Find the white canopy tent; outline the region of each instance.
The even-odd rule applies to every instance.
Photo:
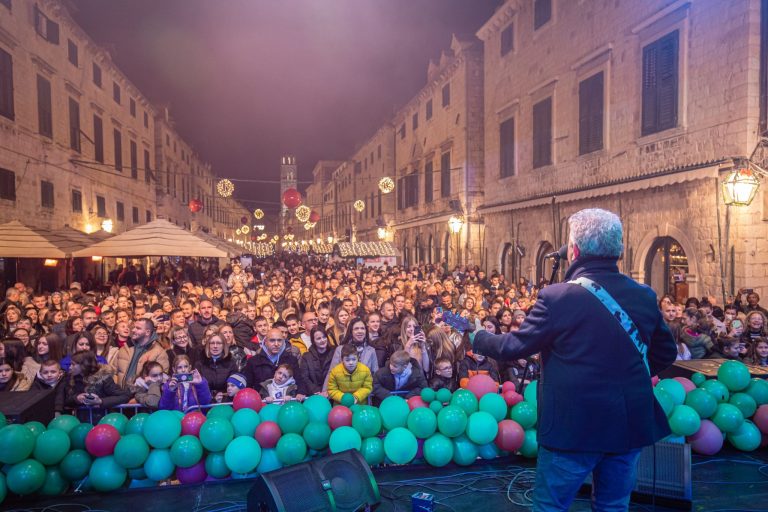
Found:
[[[71,257],[73,252],[84,249],[91,243],[86,239],[79,239],[75,236],[62,232],[28,226],[16,220],[0,225],[0,257],[11,258],[39,258],[62,259]]]
[[[209,233],[199,230],[194,232],[194,235],[211,244],[227,252],[229,257],[232,258],[238,257],[245,252],[243,249],[232,243],[226,241]]]

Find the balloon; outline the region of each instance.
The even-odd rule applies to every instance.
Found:
[[[30,430],[34,435],[36,439],[40,434],[46,430],[45,426],[40,422],[36,421],[24,422],[24,426]]]
[[[379,437],[371,437],[363,439],[363,443],[360,449],[360,453],[362,453],[363,457],[369,466],[376,466],[384,462],[384,441]]]
[[[55,429],[50,431],[46,431],[42,433],[37,437],[35,447],[33,451],[33,457],[44,465],[56,465],[64,458],[69,451],[71,446],[70,438],[63,430]]]
[[[205,469],[205,460],[200,460],[198,463],[188,468],[177,468],[176,472],[176,476],[182,484],[196,484],[204,482],[208,475]]]
[[[70,481],[78,481],[88,475],[92,461],[91,456],[84,450],[80,449],[76,449],[69,452],[62,461],[59,466],[63,477]]]
[[[653,376],[652,376],[651,380],[652,386],[653,387],[655,388],[658,384],[660,380],[659,376],[657,375]]]
[[[207,415],[207,419],[216,418],[223,418],[227,420],[230,420],[234,413],[234,408],[230,405],[218,405],[210,409]]]
[[[727,402],[729,398],[730,394],[727,387],[721,382],[719,380],[709,379],[702,384],[700,388],[704,389],[712,394],[719,403]]]
[[[442,467],[448,464],[453,459],[454,451],[454,445],[451,439],[439,433],[436,433],[425,441],[423,449],[424,457],[428,464],[435,467]]]
[[[430,401],[429,407],[435,414],[439,413],[440,410],[442,410],[443,406],[442,402],[438,401],[439,400],[435,400],[431,402]]]
[[[350,449],[359,450],[361,449],[362,439],[359,432],[350,426],[343,426],[336,429],[332,432],[328,443],[331,453],[339,453]]]
[[[304,428],[303,437],[309,448],[316,450],[324,450],[328,445],[331,434],[330,426],[324,422],[311,422]]]
[[[259,415],[255,410],[246,408],[236,411],[230,420],[233,426],[235,437],[244,436],[253,437],[256,429],[261,421]]]
[[[61,415],[51,420],[48,425],[48,429],[59,429],[63,430],[68,433],[75,427],[81,423],[75,416],[69,415]]]
[[[173,474],[175,468],[170,455],[170,450],[166,449],[153,449],[150,453],[143,467],[148,479],[156,481],[161,481],[170,478]]]
[[[98,424],[86,435],[86,450],[92,455],[96,457],[101,457],[113,454],[115,446],[120,439],[120,435],[117,429],[111,425],[107,424]]]
[[[482,459],[487,460],[492,460],[498,458],[501,454],[501,452],[495,444],[492,442],[487,444],[479,446],[479,455]]]
[[[529,384],[525,386],[525,389],[523,393],[525,401],[527,401],[537,406],[538,405],[537,400],[538,384],[538,380],[532,380]]]
[[[277,423],[280,406],[276,404],[272,403],[270,404],[266,404],[259,412],[260,417],[262,421],[271,421]]]
[[[693,408],[702,419],[711,417],[715,412],[717,408],[717,401],[713,395],[704,389],[696,388],[687,393],[685,401],[685,405]]]
[[[498,394],[493,394],[489,393],[482,397],[479,402],[479,410],[491,414],[497,423],[506,417],[508,411],[506,402],[502,396]]]
[[[249,473],[255,470],[260,461],[262,452],[261,448],[258,443],[253,437],[247,436],[241,436],[234,439],[227,447],[225,451],[225,461],[227,466],[232,472],[239,473]]]
[[[478,399],[473,393],[465,389],[458,389],[453,395],[451,399],[451,405],[457,406],[463,409],[468,416],[478,410]]]
[[[177,467],[186,468],[194,466],[202,459],[203,453],[203,448],[199,439],[195,436],[187,435],[178,438],[173,444],[170,450],[170,456],[172,461]]]
[[[135,469],[143,466],[149,455],[150,448],[143,436],[136,434],[127,434],[120,439],[116,445],[114,451],[114,457],[116,462],[125,469]]]
[[[757,405],[753,397],[746,393],[742,392],[738,392],[730,396],[729,403],[739,408],[745,418],[750,418],[756,413]]]
[[[715,414],[712,418],[712,420],[722,432],[728,433],[730,432],[734,432],[740,427],[744,420],[742,412],[734,405],[726,403],[719,404]]]
[[[360,436],[364,438],[371,437],[378,435],[382,428],[382,419],[378,408],[365,406],[367,407],[363,407],[352,415],[352,427],[359,432]]]
[[[238,411],[245,408],[254,410],[254,411],[258,412],[263,408],[264,404],[258,391],[251,388],[244,388],[237,393],[234,398],[232,404],[234,411]]]
[[[510,412],[510,418],[520,424],[525,431],[533,427],[537,421],[537,408],[529,402],[524,401],[515,405]]]
[[[124,434],[134,434],[143,435],[144,423],[149,416],[149,413],[139,413],[131,417],[128,422],[125,428]]]
[[[698,431],[702,422],[696,411],[692,407],[684,405],[679,405],[674,408],[672,415],[669,418],[669,425],[673,433],[679,436],[688,436],[692,435]]]
[[[388,430],[392,430],[399,427],[406,427],[408,416],[410,412],[408,404],[404,399],[398,396],[389,396],[383,400],[379,407],[384,428]]]
[[[407,403],[410,410],[413,410],[417,408],[427,408],[428,404],[422,399],[420,395],[416,395],[407,399]]]
[[[93,425],[86,423],[82,423],[69,431],[70,444],[72,449],[85,449],[85,440],[89,432],[93,429]]]
[[[199,437],[200,429],[207,418],[201,411],[194,411],[185,415],[181,422],[182,427],[181,431],[181,435],[191,435]]]
[[[118,432],[122,435],[125,433],[125,429],[129,420],[124,414],[120,413],[109,413],[100,420],[98,424],[106,424],[111,425],[116,428]]]
[[[733,446],[739,450],[748,452],[756,450],[761,445],[761,434],[757,427],[750,420],[745,420],[739,428],[735,431],[727,434],[727,439]]]
[[[209,417],[202,426],[200,430],[199,437],[203,447],[210,452],[216,452],[225,450],[234,437],[234,430],[232,425],[229,420],[223,417]]]
[[[16,494],[25,495],[33,493],[42,487],[45,481],[45,467],[39,462],[33,459],[27,459],[11,466],[6,475],[8,490]],[[21,424],[20,427],[24,428]]]
[[[6,478],[4,473],[0,472],[0,505],[4,501],[7,495],[7,489]],[[0,413],[0,430],[6,425],[6,421],[5,416]]]
[[[407,420],[407,428],[419,439],[425,439],[433,435],[437,429],[437,417],[433,411],[429,408],[424,408],[420,407],[411,411]]]
[[[344,393],[340,402],[342,406],[350,407],[356,404],[355,396],[350,393]]]
[[[452,405],[450,405],[443,408],[438,414],[438,428],[441,433],[450,438],[454,438],[463,434],[466,429],[468,419],[466,414],[462,408]]]
[[[474,394],[477,400],[481,399],[485,394],[492,393],[498,393],[499,387],[497,383],[487,374],[476,374],[469,378],[466,387],[466,389]]]
[[[423,401],[428,404],[437,399],[437,395],[436,391],[431,388],[427,387],[428,388],[423,388],[420,395]]]
[[[525,431],[518,423],[510,419],[504,419],[498,423],[498,433],[495,439],[496,445],[502,450],[510,452],[515,452],[519,450],[523,444],[525,436]]]
[[[146,473],[145,472],[143,466],[138,468],[128,470],[128,477],[132,480],[146,480],[147,482],[151,482],[154,487],[155,483],[147,479]],[[135,482],[131,482],[132,484]]]
[[[442,388],[437,391],[436,395],[436,399],[442,403],[444,404],[449,402],[451,400],[452,394],[450,390],[446,388]]]
[[[753,420],[756,425],[763,434],[768,434],[768,405],[760,405],[754,415]]]
[[[463,435],[453,439],[454,450],[453,461],[460,466],[467,466],[473,464],[477,459],[479,455],[479,450],[477,446],[469,440],[466,436]]]
[[[706,381],[706,376],[700,372],[696,372],[691,375],[690,381],[691,380],[692,381],[694,385],[698,387]]]
[[[284,192],[282,197],[283,203],[288,209],[293,209],[298,207],[302,202],[302,198],[300,193],[294,188],[288,188]]]
[[[513,390],[508,390],[510,391],[503,392],[502,396],[506,403],[507,407],[512,407],[518,403],[524,400],[523,395],[519,394]]]
[[[272,421],[264,421],[259,424],[255,430],[254,436],[262,448],[274,448],[281,437],[282,433],[278,424]]]
[[[113,491],[121,487],[127,478],[127,470],[118,464],[113,456],[99,457],[94,461],[90,469],[89,476],[90,483],[95,490],[103,492]]]
[[[69,486],[69,482],[63,477],[59,468],[54,466],[45,468],[45,478],[43,486],[38,491],[40,494],[48,496],[54,496],[63,494]],[[2,502],[2,498],[0,498],[0,502]]]
[[[466,432],[467,437],[476,444],[483,445],[490,443],[495,439],[498,433],[498,425],[497,421],[489,412],[479,411],[469,416]]]
[[[501,394],[503,394],[510,391],[516,391],[516,386],[514,382],[510,381],[506,381],[502,383],[501,388]]]
[[[720,451],[724,442],[723,435],[719,429],[712,421],[706,419],[701,421],[700,429],[694,434],[688,437],[687,440],[691,445],[691,449],[698,454],[707,455],[713,455]]]
[[[328,399],[320,395],[312,395],[305,400],[303,404],[309,416],[309,422],[327,422],[327,419],[332,407]]]
[[[686,391],[683,385],[675,379],[662,379],[656,387],[668,393],[672,399],[674,405],[681,405],[684,403]]]
[[[404,427],[396,427],[388,432],[384,440],[384,450],[387,458],[396,464],[406,464],[412,461],[416,455],[418,448],[418,444],[415,435]]]
[[[536,429],[530,429],[525,431],[524,439],[523,444],[520,449],[520,453],[523,457],[530,458],[535,458],[538,452],[537,433]]]
[[[351,426],[353,414],[351,410],[344,406],[339,405],[332,408],[328,416],[328,422],[331,428],[334,429],[344,426]]]
[[[288,466],[303,461],[307,453],[307,446],[304,440],[300,435],[293,433],[282,435],[276,446],[277,457],[283,465]]]
[[[205,469],[209,476],[220,479],[228,477],[230,475],[230,471],[226,463],[224,451],[220,452],[209,453],[205,460]]]
[[[674,409],[675,405],[672,398],[669,393],[665,391],[657,386],[653,388],[653,392],[656,399],[663,410],[666,416],[669,417]]]
[[[751,378],[748,367],[739,361],[729,360],[721,364],[717,372],[717,380],[723,383],[731,392],[744,390],[749,386]]]
[[[0,429],[0,462],[6,464],[16,464],[28,458],[33,452],[35,445],[35,436],[31,430],[22,425],[16,424],[12,424]]]
[[[309,422],[309,417],[308,413],[300,402],[295,401],[291,401],[284,404],[280,408],[278,415],[278,423],[283,433],[292,433],[301,434],[306,426]]]
[[[256,469],[256,471],[260,473],[264,473],[276,470],[281,468],[282,464],[278,458],[277,453],[275,449],[262,449],[261,454],[260,461]]]
[[[768,381],[760,378],[753,378],[750,383],[745,392],[753,398],[758,406],[768,404]]]
[[[144,422],[143,434],[149,445],[154,448],[165,449],[170,447],[173,443],[181,434],[181,420],[171,411],[165,410],[161,410],[152,413]]]
[[[679,377],[674,377],[674,380],[678,381],[683,387],[687,393],[694,389],[696,389],[697,386],[690,380],[684,377],[678,376]]]

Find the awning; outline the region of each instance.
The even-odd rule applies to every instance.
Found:
[[[193,234],[204,241],[217,247],[227,252],[229,257],[237,257],[245,252],[243,249],[216,236],[206,232],[198,230]]]
[[[396,248],[389,242],[339,242],[337,245],[338,250],[341,257],[368,257],[391,256],[397,256]]]
[[[43,228],[30,227],[16,220],[0,225],[0,257],[35,258],[49,258],[54,259],[70,257],[76,251],[86,248],[93,241],[78,239],[73,235],[67,236],[65,232],[54,231]]]

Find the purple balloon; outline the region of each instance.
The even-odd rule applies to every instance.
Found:
[[[687,440],[691,445],[692,450],[696,453],[704,455],[713,455],[717,453],[721,450],[724,441],[723,434],[713,422],[706,419],[702,419],[700,428],[695,434],[688,436]]]
[[[196,484],[205,481],[208,476],[205,470],[205,457],[199,462],[191,467],[185,468],[177,467],[176,472],[177,477],[182,484]]]

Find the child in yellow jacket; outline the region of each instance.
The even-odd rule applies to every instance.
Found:
[[[361,363],[359,363],[357,349],[353,344],[343,345],[341,350],[342,362],[331,369],[329,373],[327,390],[328,392],[328,397],[336,403],[340,403],[344,394],[349,393],[353,395],[357,404],[361,404],[365,403],[373,388],[373,381],[371,372],[369,368]]]

